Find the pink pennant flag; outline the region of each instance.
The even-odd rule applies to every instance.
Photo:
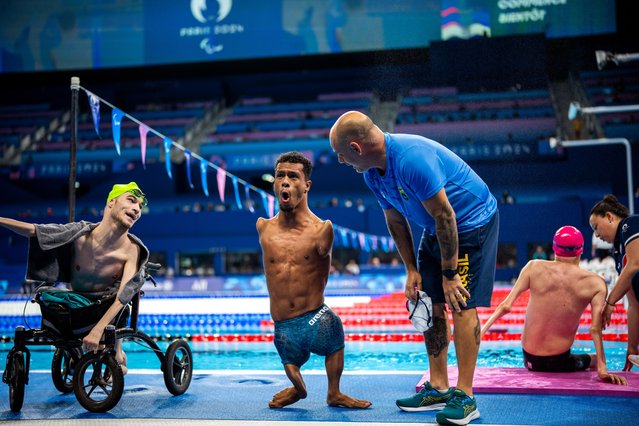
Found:
[[[273,217],[274,215],[274,200],[275,202],[274,196],[273,196],[269,194],[267,195],[268,203],[268,209],[269,217]]]
[[[360,246],[361,249],[365,249],[366,244],[365,241],[365,235],[362,233],[358,233],[358,238]]]
[[[220,167],[218,167],[217,172],[217,180],[219,195],[222,202],[223,203],[224,203],[225,197],[225,192],[226,174],[225,170]]]
[[[147,143],[147,134],[149,130],[145,125],[141,124],[139,126],[140,139],[141,143],[141,160],[144,167],[145,168],[146,147]]]

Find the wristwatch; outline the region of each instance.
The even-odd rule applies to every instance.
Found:
[[[453,269],[446,269],[442,270],[442,275],[448,279],[448,280],[452,280],[458,273],[457,267]]]

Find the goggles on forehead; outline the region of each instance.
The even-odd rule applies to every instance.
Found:
[[[142,207],[146,207],[148,205],[148,201],[144,193],[143,193],[138,189],[132,189],[128,191],[128,192],[132,194],[136,197],[142,200],[141,203]]]

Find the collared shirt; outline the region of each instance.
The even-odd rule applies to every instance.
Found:
[[[386,157],[387,164],[385,174],[381,176],[377,168],[368,169],[364,174],[365,181],[377,198],[382,209],[396,208],[403,216],[421,226],[431,235],[435,235],[435,222],[421,202],[435,196],[443,187],[456,216],[458,232],[466,232],[482,226],[488,222],[497,210],[497,202],[484,181],[461,158],[438,142],[416,135],[385,133]]]

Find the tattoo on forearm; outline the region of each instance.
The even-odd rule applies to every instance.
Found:
[[[447,356],[446,348],[448,347],[449,339],[447,335],[447,330],[446,321],[444,318],[436,317],[433,320],[433,325],[429,330],[424,333],[425,342],[428,355],[430,355],[436,358],[444,351],[444,356]]]
[[[446,260],[457,256],[458,246],[457,228],[452,209],[447,205],[444,209],[441,217],[436,220],[436,231],[440,247],[442,259]]]

